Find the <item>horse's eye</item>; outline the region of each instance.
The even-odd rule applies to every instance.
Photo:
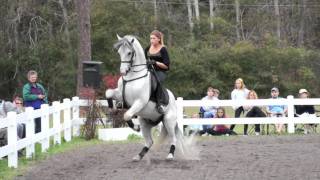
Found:
[[[132,53],[130,52],[128,52],[129,57]]]

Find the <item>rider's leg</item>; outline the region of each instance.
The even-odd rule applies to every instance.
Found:
[[[162,85],[162,84],[164,81],[166,77],[166,74],[162,71],[156,71],[156,76],[158,77],[156,77],[158,81],[158,84],[156,90],[156,97],[157,105],[157,109],[160,114],[164,114],[164,106],[168,105],[167,104],[165,97],[164,90],[165,92],[165,90]]]

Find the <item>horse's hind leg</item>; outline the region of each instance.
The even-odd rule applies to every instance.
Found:
[[[139,118],[141,127],[143,138],[144,136],[145,141],[145,145],[139,154],[134,157],[133,160],[134,161],[140,161],[145,155],[149,150],[153,144],[152,136],[151,133],[152,125],[151,125],[147,123],[146,123],[144,119],[140,119]]]
[[[165,118],[163,124],[164,122],[164,125],[167,130],[169,141],[171,143],[169,153],[166,159],[168,160],[172,160],[174,159],[174,155],[176,144],[177,138],[176,140],[175,131],[176,121],[170,118]]]

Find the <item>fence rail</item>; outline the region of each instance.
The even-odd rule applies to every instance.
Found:
[[[40,142],[41,146],[41,151],[44,152],[49,148],[50,144],[50,138],[54,137],[53,138],[53,144],[61,144],[61,139],[62,135],[66,142],[71,140],[72,136],[78,136],[80,131],[80,124],[82,124],[79,120],[79,102],[81,102],[78,97],[73,97],[72,100],[68,99],[64,99],[62,103],[57,101],[53,102],[51,107],[47,104],[43,104],[40,109],[35,110],[31,107],[27,107],[24,112],[20,114],[16,114],[15,112],[8,112],[7,117],[3,119],[0,119],[0,130],[7,131],[7,145],[0,147],[0,158],[8,155],[8,166],[17,168],[18,164],[18,151],[25,148],[26,152],[26,157],[30,158],[34,155],[35,151],[35,144]],[[17,132],[17,123],[21,124],[25,124],[25,138],[21,139],[18,139]],[[35,134],[35,128],[34,119],[36,118],[41,118],[41,132]],[[63,119],[60,118],[63,114]]]
[[[68,99],[64,99],[62,103],[58,101],[53,102],[51,106],[45,104],[41,106],[41,109],[35,110],[32,108],[26,108],[25,112],[18,114],[14,112],[9,112],[6,118],[0,120],[0,130],[6,129],[8,142],[7,145],[0,147],[0,159],[3,157],[8,156],[8,167],[18,167],[18,150],[26,148],[26,157],[31,158],[35,152],[35,144],[40,142],[42,152],[45,152],[50,146],[50,139],[53,139],[53,144],[61,144],[62,135],[66,142],[71,141],[72,137],[80,135],[80,127],[85,118],[80,118],[79,107],[83,106],[87,106],[93,102],[86,100],[81,100],[77,97],[73,97],[72,100]],[[316,117],[304,118],[298,118],[294,117],[294,105],[320,105],[320,98],[308,99],[294,99],[293,96],[288,96],[287,99],[270,99],[248,100],[239,101],[227,100],[208,101],[196,100],[183,100],[183,98],[177,98],[177,115],[179,126],[183,131],[183,125],[198,124],[270,124],[281,123],[288,124],[288,133],[294,133],[294,124],[303,123],[320,123],[320,118]],[[225,119],[209,118],[204,119],[196,118],[184,118],[184,108],[187,107],[214,106],[242,106],[245,105],[257,106],[278,105],[284,105],[288,107],[288,116],[280,118],[223,118]],[[26,127],[26,137],[18,140],[17,135],[17,123],[23,123]],[[41,116],[41,132],[36,134],[34,132],[34,118],[37,118]],[[98,100],[101,106],[107,106],[107,100]]]
[[[280,99],[268,99],[246,100],[237,101],[233,100],[218,100],[214,101],[202,100],[184,100],[181,97],[177,98],[177,115],[179,127],[183,132],[183,125],[204,124],[216,125],[219,124],[276,124],[280,123],[288,125],[288,133],[294,133],[295,129],[294,128],[295,124],[303,124],[320,123],[320,117],[311,117],[305,118],[299,117],[295,117],[294,106],[297,105],[320,105],[320,98],[300,99],[295,99],[291,95],[286,98]],[[239,118],[184,118],[184,107],[191,107],[210,106],[232,106],[230,107],[239,106],[267,106],[269,105],[282,105],[287,106],[288,112],[286,117],[272,117],[250,118],[245,118],[247,117]]]

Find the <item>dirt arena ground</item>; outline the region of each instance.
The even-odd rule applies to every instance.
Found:
[[[18,180],[60,180],[81,179],[86,180],[105,179],[128,180],[177,180],[234,179],[290,179],[305,180],[314,179],[320,179],[320,135],[295,135],[291,136],[251,136],[245,137],[241,136],[233,137],[209,137],[198,139],[195,146],[199,149],[200,160],[186,160],[177,152],[175,161],[166,161],[165,158],[169,147],[153,148],[149,153],[141,162],[132,162],[131,158],[141,150],[142,146],[142,142],[125,144],[103,144],[79,149],[61,154],[55,155],[31,168],[24,176],[17,177]]]

